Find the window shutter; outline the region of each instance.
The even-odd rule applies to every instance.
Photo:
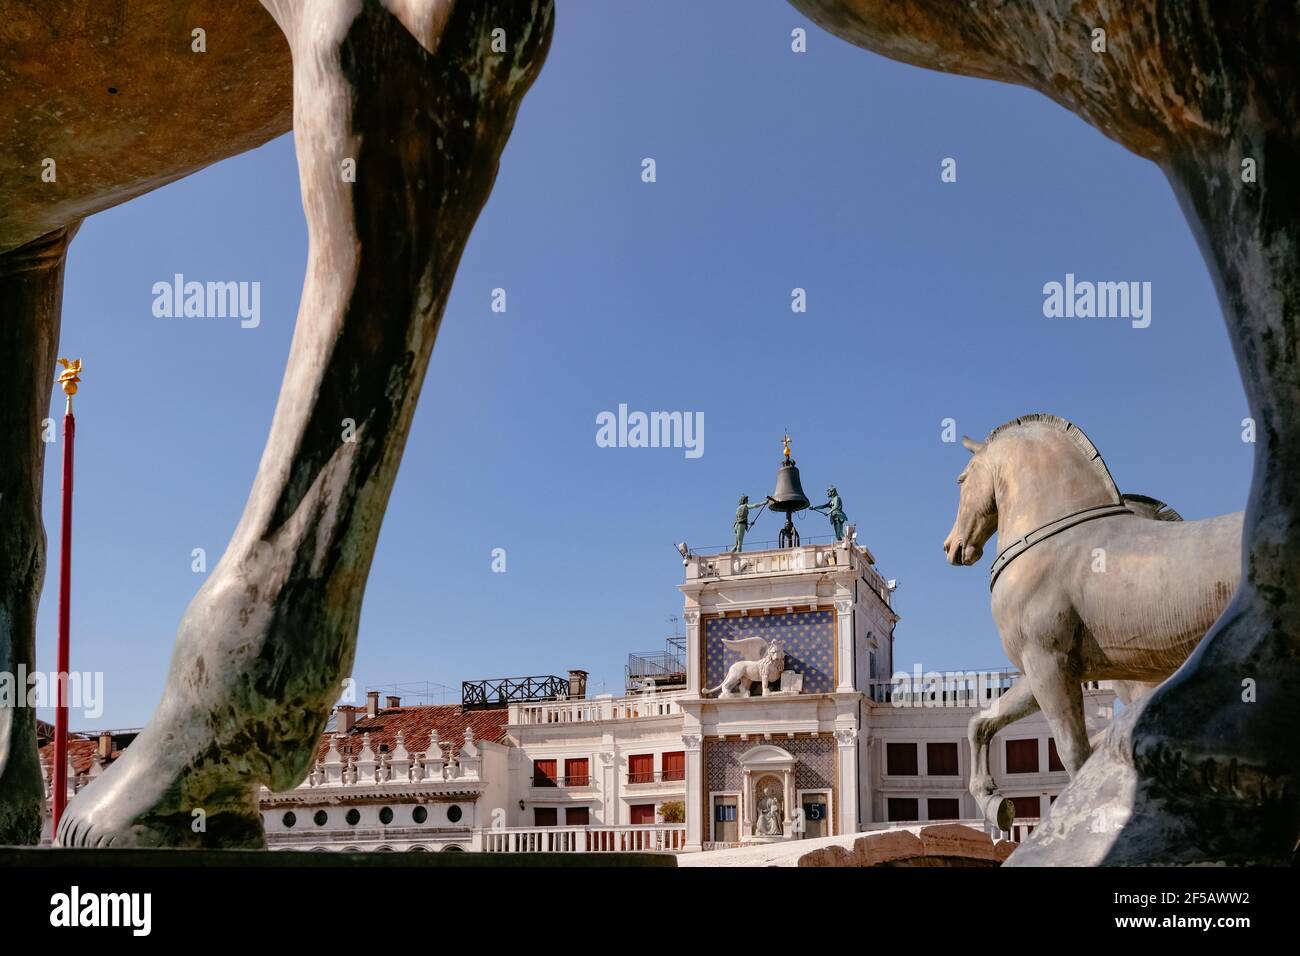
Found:
[[[1026,739],[1006,740],[1005,746],[1007,773],[1039,773],[1038,742],[1036,737]]]
[[[888,743],[886,747],[886,756],[887,774],[893,776],[914,776],[918,775],[917,748],[916,743]]]

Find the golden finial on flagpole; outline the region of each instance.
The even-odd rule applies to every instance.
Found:
[[[67,399],[66,411],[71,414],[72,404],[72,397],[78,392],[78,385],[81,380],[79,374],[82,369],[82,359],[77,359],[70,361],[65,358],[58,358],[57,361],[65,370],[58,375],[57,383],[60,384]]]

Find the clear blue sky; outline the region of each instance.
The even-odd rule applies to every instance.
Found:
[[[1006,662],[988,609],[987,568],[951,569],[939,549],[953,519],[964,450],[939,440],[945,416],[976,438],[1018,414],[1045,410],[1073,420],[1098,444],[1122,489],[1162,497],[1191,518],[1243,508],[1253,449],[1239,439],[1247,409],[1210,279],[1163,175],[1041,96],[1019,88],[920,71],[856,49],[819,30],[781,0],[654,4],[560,0],[552,54],[522,108],[494,190],[462,261],[369,578],[354,677],[362,684],[591,670],[593,691],[620,691],[626,652],[659,648],[681,606],[676,542],[726,542],[738,493],[769,493],[787,426],[810,495],[834,482],[885,576],[898,579],[897,666],[986,667]],[[300,294],[307,245],[292,141],[288,136],[87,221],[71,248],[60,353],[86,359],[78,432],[73,668],[105,672],[104,717],[74,727],[142,725],[160,697],[179,619],[198,586],[190,551],[203,546],[213,568],[241,511],[267,435]],[[1141,331],[1124,321],[1045,319],[1042,286],[1070,272],[1084,279],[1151,281],[1154,321]],[[706,454],[691,461],[680,450],[597,448],[595,415],[623,403],[633,409],[703,411]],[[155,319],[151,286],[180,272],[192,279],[261,281],[261,327],[220,319]],[[49,446],[45,513],[52,549],[39,626],[38,667],[54,669],[59,446]],[[808,28],[808,53],[791,53],[790,30]],[[807,288],[808,313],[791,313],[791,288]],[[939,182],[944,157],[958,160],[958,182]],[[508,312],[490,311],[492,288],[507,289]],[[656,158],[658,182],[641,182],[642,158]],[[507,549],[508,572],[491,573],[494,547]],[[754,535],[774,538],[778,524],[766,514]],[[824,533],[824,518],[807,516],[804,535]]]

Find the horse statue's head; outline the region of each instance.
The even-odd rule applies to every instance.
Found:
[[[994,470],[985,453],[987,443],[974,441],[968,437],[962,437],[963,446],[971,453],[971,457],[957,479],[960,488],[958,512],[953,526],[943,545],[947,560],[954,565],[972,565],[981,559],[984,545],[997,529],[998,521]]]
[[[1092,442],[1071,422],[1045,413],[1026,414],[993,430],[983,443],[963,436],[963,445],[972,455],[957,479],[960,487],[958,514],[943,547],[947,560],[954,565],[972,565],[981,559],[985,543],[1000,529],[1012,540],[1047,522],[1091,506],[1119,503],[1122,499],[1105,464]]]

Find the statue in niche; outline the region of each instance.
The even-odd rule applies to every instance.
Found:
[[[778,787],[770,781],[763,785],[756,805],[757,817],[755,824],[755,836],[780,836],[783,832],[783,819],[781,795]]]

